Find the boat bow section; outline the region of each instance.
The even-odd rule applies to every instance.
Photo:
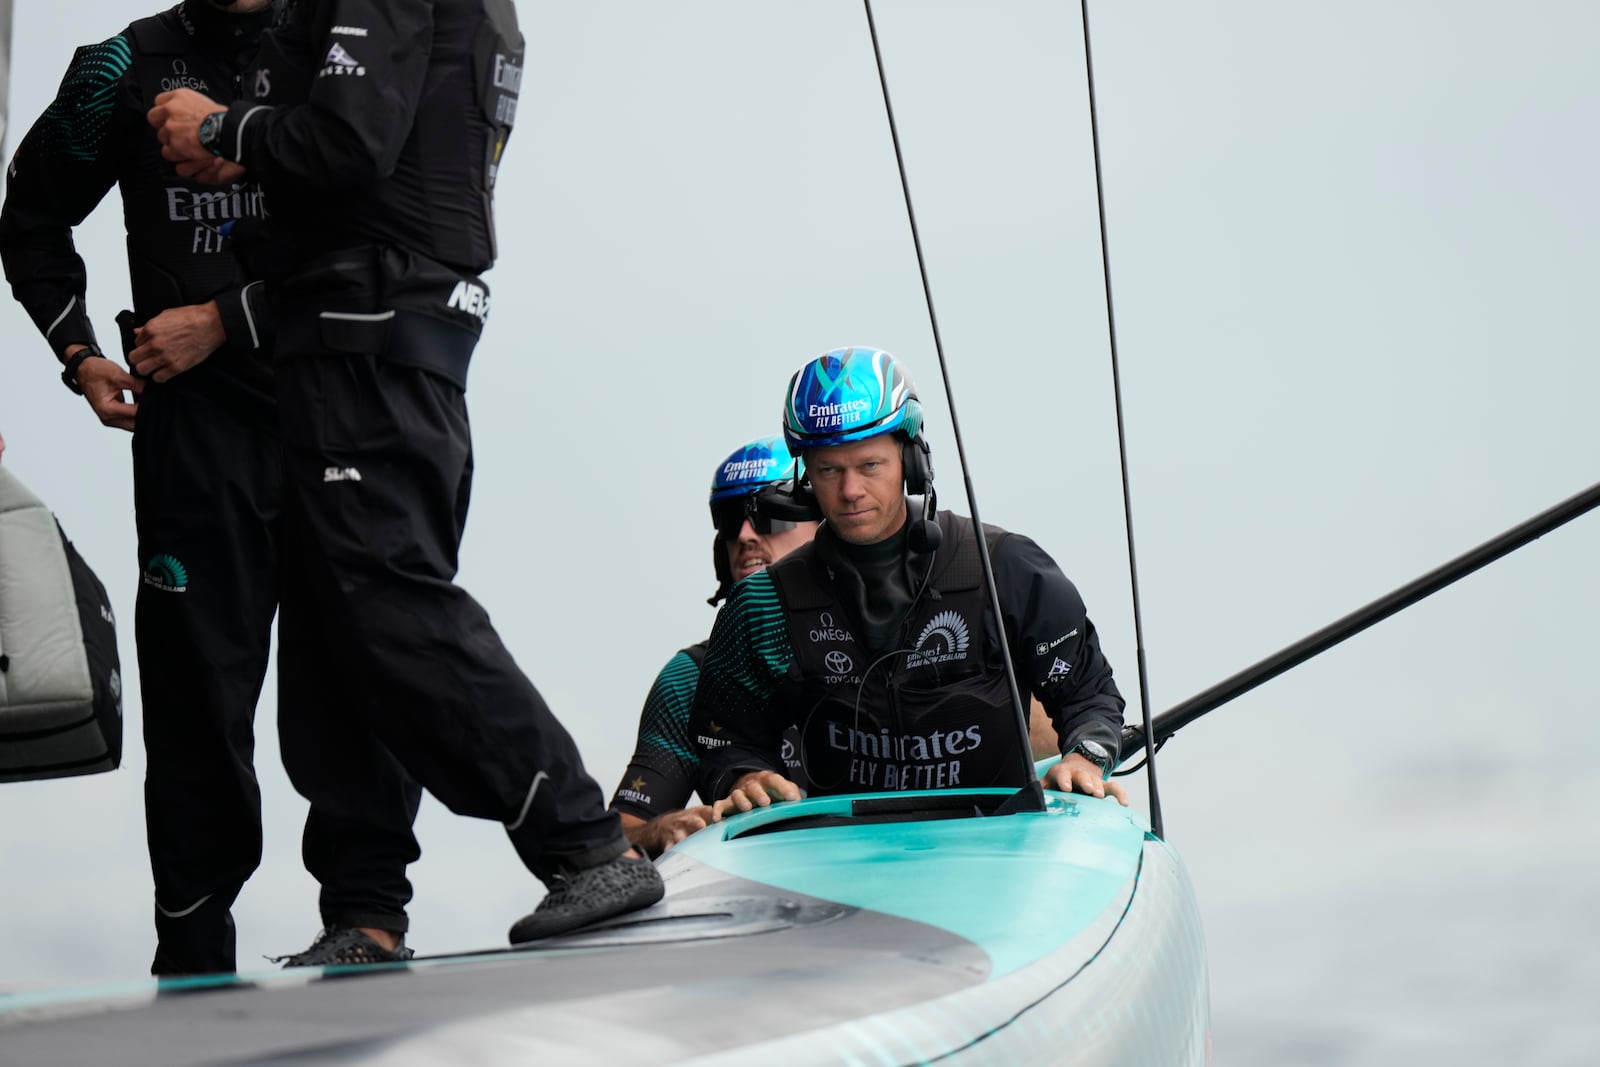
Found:
[[[1205,965],[1194,898],[1177,858],[1114,802],[1051,794],[1046,812],[994,815],[1005,796],[991,791],[812,799],[738,816],[688,839],[662,861],[668,897],[654,908],[584,932],[508,951],[416,960],[407,965],[275,972],[240,979],[136,984],[89,993],[0,998],[0,1060],[31,1064],[285,1065],[474,1063],[731,1064],[777,1053],[785,1064],[1096,1062],[1203,1064],[1207,1015]]]

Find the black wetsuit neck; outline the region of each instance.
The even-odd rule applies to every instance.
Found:
[[[907,544],[908,520],[897,532],[884,540],[871,545],[855,545],[840,539],[824,524],[818,533],[819,552],[831,571],[843,605],[855,613],[862,626],[862,640],[871,654],[877,657],[898,647],[901,629],[915,599],[915,589],[910,572],[911,553]]]

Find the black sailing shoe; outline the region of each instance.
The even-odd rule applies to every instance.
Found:
[[[513,925],[509,933],[510,943],[517,944],[561,934],[598,921],[644,908],[661,899],[664,894],[664,883],[652,862],[623,855],[604,863],[587,868],[556,873],[548,881],[549,893],[534,911]]]
[[[268,958],[269,962],[282,963],[287,967],[369,964],[410,960],[415,953],[406,947],[402,936],[394,950],[386,949],[371,937],[352,927],[325,927],[307,950],[293,955]]]

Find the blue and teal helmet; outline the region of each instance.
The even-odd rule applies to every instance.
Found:
[[[887,433],[898,433],[906,440],[916,439],[922,429],[923,413],[914,385],[889,352],[874,348],[852,347],[832,350],[806,364],[790,379],[784,411],[784,438],[790,453],[798,457],[804,449],[835,446]]]
[[[753,440],[731,454],[718,466],[713,476],[709,500],[713,508],[719,502],[749,495],[780,482],[792,482],[800,476],[802,464],[789,453],[781,436],[771,435]]]
[[[796,490],[804,474],[804,462],[789,453],[782,436],[771,435],[750,441],[724,459],[714,472],[709,502],[713,523],[717,530],[714,546],[714,565],[720,586],[709,602],[714,605],[727,595],[733,580],[724,544],[738,539],[746,521],[750,522],[757,534],[764,536],[789,529],[800,523],[820,520],[812,499]]]

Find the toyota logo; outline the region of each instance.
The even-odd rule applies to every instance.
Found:
[[[853,661],[848,655],[840,651],[830,651],[825,657],[825,664],[830,671],[840,675],[847,674],[853,670]]]

